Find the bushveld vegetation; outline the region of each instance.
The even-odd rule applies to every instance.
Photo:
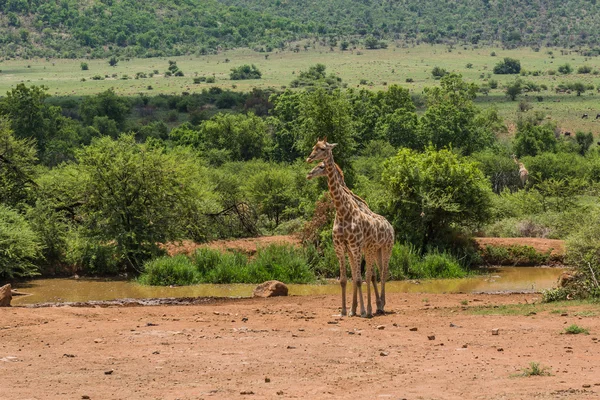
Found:
[[[51,96],[44,86],[17,84],[0,102],[0,194],[3,234],[12,243],[21,243],[22,254],[7,251],[0,272],[3,278],[74,269],[87,274],[115,274],[125,271],[144,272],[141,281],[154,284],[249,281],[273,277],[299,282],[338,275],[330,234],[333,214],[322,182],[305,180],[308,167],[302,162],[319,136],[339,144],[334,154],[345,175],[347,185],[395,225],[397,240],[390,273],[394,278],[464,276],[468,267],[480,260],[468,238],[474,234],[569,238],[569,259],[581,269],[582,295],[598,295],[599,266],[593,240],[599,209],[600,155],[591,132],[563,135],[554,122],[535,112],[519,114],[512,138],[496,109],[475,107],[481,87],[450,71],[439,75],[439,85],[426,87],[418,97],[408,88],[390,84],[383,90],[346,86],[319,63],[296,75],[297,89],[234,91],[215,86],[177,95],[121,97],[112,89],[79,99]],[[271,255],[244,261],[241,256],[225,256],[211,264],[207,255],[200,265],[214,265],[203,271],[194,258],[165,259],[158,244],[187,238],[202,242],[210,239],[301,232],[306,246],[301,250],[273,249]],[[512,153],[529,168],[529,180],[523,188]],[[177,62],[170,61],[169,72],[180,71]],[[530,256],[515,250],[509,256]],[[524,80],[520,87],[534,87]],[[591,225],[582,230],[581,220]]]
[[[248,0],[191,1],[173,4],[154,0],[140,4],[131,1],[113,2],[90,1],[84,4],[73,0],[65,0],[60,2],[33,0],[29,1],[8,1],[3,4],[1,55],[9,57],[75,57],[107,58],[112,55],[131,57],[153,57],[189,54],[204,54],[222,49],[243,46],[266,52],[284,48],[290,41],[308,37],[324,37],[329,46],[346,50],[361,41],[367,49],[386,48],[388,39],[401,39],[411,43],[439,43],[461,45],[500,42],[506,47],[531,46],[538,49],[548,46],[597,46],[600,41],[599,4],[579,0],[557,1],[541,4],[517,0],[506,3],[467,0],[456,4],[410,0],[399,4],[376,0],[367,3],[356,0],[336,0],[325,3]]]

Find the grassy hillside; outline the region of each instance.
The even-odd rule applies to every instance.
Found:
[[[541,0],[537,1],[515,0],[461,0],[446,2],[431,0],[336,0],[326,1],[304,0],[184,0],[177,1],[153,0],[141,2],[130,0],[91,0],[84,2],[72,0],[1,0],[0,5],[0,55],[6,57],[48,57],[71,58],[81,57],[102,58],[110,55],[145,57],[208,53],[223,48],[248,47],[266,51],[285,46],[289,41],[308,36],[326,38],[329,46],[353,46],[358,42],[371,40],[375,47],[380,40],[400,39],[410,42],[488,44],[492,42],[501,43],[506,47],[525,46],[585,46],[593,54],[600,41],[600,7],[595,0]]]

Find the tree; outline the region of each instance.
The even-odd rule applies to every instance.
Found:
[[[447,71],[444,69],[437,66],[436,66],[432,69],[431,73],[434,78],[435,79],[439,79],[447,74]]]
[[[408,241],[424,251],[429,246],[446,248],[451,244],[454,236],[459,232],[466,230],[474,231],[489,219],[491,207],[491,191],[489,182],[474,162],[459,156],[449,150],[436,150],[430,147],[422,154],[409,149],[401,149],[396,156],[385,162],[381,180],[386,188],[388,197],[387,212],[391,217],[399,241]]]
[[[542,152],[552,152],[556,151],[557,141],[554,132],[554,126],[549,123],[540,126],[536,121],[530,120],[520,120],[517,125],[517,131],[514,139],[513,146],[515,152],[518,157],[527,156],[535,156]]]
[[[520,73],[521,69],[520,61],[512,58],[507,57],[503,59],[505,60],[499,62],[494,68],[494,74],[516,74]]]
[[[184,217],[206,189],[209,185],[192,155],[185,152],[175,152],[165,153],[161,148],[152,148],[145,144],[136,144],[134,135],[123,135],[116,140],[106,137],[95,139],[91,145],[80,150],[77,155],[78,169],[80,176],[78,192],[84,200],[82,207],[83,220],[91,236],[102,242],[115,241],[120,257],[131,267],[139,269],[144,261],[159,253],[158,244],[181,238],[186,229]]]
[[[254,202],[258,205],[260,213],[266,215],[272,222],[272,228],[276,228],[280,223],[286,211],[294,208],[299,202],[298,194],[293,191],[295,177],[291,174],[289,170],[280,165],[270,165],[265,163],[262,171],[261,171],[250,178],[247,183],[247,188]]]
[[[522,90],[521,81],[518,79],[513,82],[513,83],[506,86],[505,91],[506,95],[512,100],[510,101],[515,101],[517,96],[521,94]]]
[[[579,147],[579,153],[583,156],[587,153],[590,147],[593,143],[594,142],[594,138],[592,132],[585,133],[585,132],[578,131],[577,133],[576,131],[575,139]]]
[[[26,203],[31,203],[34,198],[33,191],[36,185],[34,181],[35,173],[35,165],[37,161],[35,144],[32,139],[19,139],[15,138],[6,120],[2,118],[0,121],[0,204],[5,204],[14,208],[21,207]]]
[[[0,204],[0,248],[0,280],[5,280],[14,278],[31,277],[39,274],[34,262],[41,254],[41,246],[37,237],[23,216],[16,211],[2,204]]]
[[[571,90],[576,91],[577,95],[578,96],[582,96],[580,95],[586,91],[586,89],[587,89],[585,84],[581,82],[575,82],[569,85],[571,89]]]
[[[6,97],[0,103],[0,114],[7,116],[14,134],[18,138],[30,138],[36,140],[36,144],[40,153],[44,152],[48,140],[56,135],[61,128],[66,119],[62,117],[60,107],[48,105],[45,100],[50,96],[47,93],[48,87],[31,85],[29,88],[20,82],[15,88],[8,92]]]
[[[565,64],[558,67],[558,72],[565,75],[570,74],[573,70],[573,69],[569,63],[565,63]]]
[[[264,120],[251,113],[247,115],[241,114],[232,114],[220,113],[202,124],[200,128],[200,135],[204,138],[206,150],[221,150],[225,153],[220,153],[224,158],[221,163],[228,161],[247,161],[256,158],[261,158],[266,152],[269,143]]]
[[[81,70],[85,71],[89,70],[89,66],[88,63],[82,62],[80,65]]]
[[[108,62],[111,67],[115,67],[118,63],[118,59],[114,56],[112,56],[109,60]]]
[[[450,146],[460,149],[466,155],[490,146],[495,140],[495,124],[483,123],[478,117],[482,112],[473,104],[477,91],[477,86],[473,84],[468,84],[462,80],[462,76],[451,73],[442,78],[440,86],[425,89],[428,107],[419,122],[420,141],[425,144],[429,142],[438,149]]]
[[[261,79],[262,74],[254,64],[250,65],[246,65],[248,64],[237,67],[231,69],[230,78],[232,80]]]
[[[95,117],[107,117],[116,122],[119,128],[122,128],[130,109],[130,104],[127,98],[117,95],[112,88],[93,96],[90,96],[84,99],[81,103],[79,111],[84,122],[88,125],[92,125]]]

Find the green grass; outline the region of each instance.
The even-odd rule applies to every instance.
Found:
[[[469,314],[478,315],[503,315],[507,316],[520,315],[533,315],[532,313],[539,314],[543,312],[548,312],[548,314],[561,314],[567,312],[571,306],[579,306],[584,305],[590,308],[579,312],[592,313],[600,312],[600,304],[592,299],[593,300],[582,300],[560,301],[551,303],[529,304],[516,304],[504,305],[482,306],[471,307],[467,310]]]
[[[275,51],[266,60],[264,54],[247,49],[228,50],[215,55],[122,60],[114,67],[110,67],[106,60],[86,60],[90,70],[82,71],[80,67],[81,59],[33,60],[5,60],[0,63],[0,93],[4,93],[21,82],[49,86],[51,95],[91,95],[113,87],[117,93],[126,95],[194,92],[213,86],[231,88],[234,83],[237,91],[249,91],[254,87],[279,89],[290,84],[299,72],[317,63],[325,63],[328,72],[340,77],[351,87],[364,87],[380,90],[392,84],[399,84],[410,89],[414,95],[420,95],[424,88],[440,84],[430,74],[434,66],[461,73],[467,81],[481,85],[488,82],[488,74],[499,83],[498,89],[492,89],[488,96],[480,95],[476,102],[483,107],[496,106],[503,118],[511,122],[516,122],[518,101],[510,101],[504,96],[503,85],[515,79],[515,75],[492,75],[493,66],[505,57],[515,58],[521,61],[522,69],[528,71],[557,69],[559,65],[569,62],[575,69],[583,64],[592,65],[596,64],[575,53],[562,55],[559,50],[550,48],[535,52],[529,48],[506,50],[494,47],[472,48],[455,48],[450,53],[445,45],[424,45],[408,48],[400,48],[393,44],[382,50],[329,51],[329,47],[318,45],[314,48],[296,53],[289,51]],[[588,91],[581,96],[573,94],[555,94],[553,88],[561,83],[579,81],[596,86],[600,85],[600,75],[586,74],[572,74],[567,76],[555,75],[527,76],[522,79],[548,85],[549,90],[540,92],[544,102],[536,102],[537,92],[529,96],[533,109],[527,113],[540,111],[566,130],[595,131],[594,116],[584,120],[580,118],[583,113],[596,108],[597,100],[596,93]],[[230,69],[244,64],[255,64],[264,76],[261,80],[230,81]],[[186,76],[165,78],[162,74],[168,69],[168,60],[174,60]],[[158,70],[160,74],[149,78],[121,80],[124,75],[134,77],[137,72],[149,73]],[[205,83],[193,84],[194,76],[214,76],[216,80],[214,84]],[[103,80],[91,80],[94,75],[109,76]],[[360,80],[366,80],[368,85],[359,85]],[[553,58],[547,53],[549,49],[554,52]],[[496,51],[497,57],[489,56],[492,51]],[[465,68],[468,63],[473,64],[473,68]],[[408,77],[414,81],[407,83]],[[155,89],[148,90],[149,85]]]
[[[181,255],[170,257],[160,257],[145,264],[143,273],[138,279],[140,284],[161,286],[176,285],[180,286],[204,283],[220,284],[241,283],[261,283],[268,280],[277,280],[287,283],[311,283],[316,281],[315,274],[310,268],[306,257],[302,250],[290,246],[270,245],[257,251],[256,256],[250,260],[244,255],[238,252],[225,252],[204,248],[199,249],[192,257]]]
[[[549,368],[541,366],[538,362],[530,362],[529,367],[523,369],[521,373],[512,376],[520,377],[541,376],[551,376],[552,374]]]
[[[480,252],[482,257],[488,264],[497,265],[527,265],[531,266],[536,265],[543,265],[549,262],[551,250],[546,253],[537,252],[532,246],[521,245],[501,246],[486,245]]]
[[[568,327],[564,329],[564,333],[567,334],[583,334],[581,333],[588,335],[589,333],[590,332],[586,329],[578,326],[579,325],[573,324]]]

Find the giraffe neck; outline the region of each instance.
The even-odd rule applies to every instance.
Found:
[[[345,190],[345,184],[336,167],[332,154],[330,153],[328,157],[324,161],[327,174],[328,185],[330,194],[334,203],[334,205],[338,214],[342,214],[350,210],[350,204],[354,204],[351,200],[349,195]]]

